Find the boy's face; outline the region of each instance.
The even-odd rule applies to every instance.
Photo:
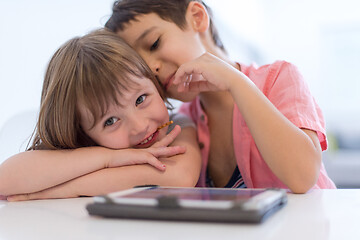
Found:
[[[116,33],[121,37],[139,53],[144,59],[154,73],[164,86],[170,97],[176,99],[183,101],[191,101],[198,93],[194,92],[186,93],[178,93],[176,88],[173,84],[172,86],[173,76],[181,64],[191,61],[205,53],[205,49],[200,39],[198,32],[194,31],[191,24],[188,24],[187,28],[183,30],[178,27],[175,23],[166,21],[160,18],[157,14],[152,13],[150,14],[140,15],[135,19],[138,21],[130,21],[124,30]]]
[[[123,92],[123,96],[117,99],[121,106],[114,103],[109,104],[108,109],[104,116],[91,128],[94,119],[89,110],[79,103],[79,109],[81,117],[80,125],[88,136],[99,145],[113,149],[136,148],[143,148],[148,147],[164,137],[166,135],[167,127],[158,130],[158,127],[169,121],[169,117],[167,109],[155,86],[152,81],[146,78],[140,78],[132,76],[130,80],[140,84]]]

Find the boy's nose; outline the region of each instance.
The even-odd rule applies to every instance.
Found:
[[[146,57],[148,58],[144,58],[145,62],[147,63],[151,70],[155,75],[158,75],[161,69],[161,64],[159,60],[155,59],[152,57]]]
[[[159,75],[160,71],[160,64],[158,63],[153,63],[150,67],[152,72],[156,75]]]

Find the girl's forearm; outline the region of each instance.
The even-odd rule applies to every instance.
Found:
[[[39,172],[39,178],[42,182],[38,184],[34,183],[24,186],[21,185],[27,184],[23,179],[20,185],[16,187],[16,191],[11,189],[4,191],[0,191],[0,195],[12,195],[21,194],[18,200],[23,200],[49,198],[60,198],[75,197],[83,195],[92,196],[117,191],[138,185],[153,184],[164,186],[195,186],[199,177],[201,165],[201,158],[200,151],[196,142],[196,131],[192,128],[185,128],[172,144],[186,147],[186,153],[166,158],[161,159],[166,166],[166,171],[161,171],[147,164],[118,167],[96,170],[71,178],[62,176],[66,173],[58,172],[55,173],[55,177],[58,181],[57,185],[53,179],[51,184],[46,183],[46,175],[52,180],[53,176]],[[101,148],[90,151],[86,150],[86,154],[92,154],[87,161],[96,161],[95,155],[99,154],[99,157],[104,157]],[[69,163],[70,167],[74,167],[74,163]],[[83,160],[85,155],[80,155]],[[87,162],[82,162],[85,166]],[[95,150],[99,150],[98,154]]]
[[[83,175],[96,171],[105,167],[110,157],[110,153],[109,149],[98,147],[90,147],[86,148],[81,148],[73,150],[38,150],[23,152],[13,156],[0,165],[0,195],[10,195],[22,193],[36,192],[47,188],[52,187]]]
[[[150,185],[168,186],[189,187],[193,187],[196,185],[199,175],[200,170],[199,165],[193,157],[186,159],[181,155],[162,160],[167,166],[166,171],[161,172],[148,165],[136,165],[117,168],[110,168],[101,170],[75,179],[72,184],[74,184],[71,188],[76,190],[78,196],[84,195],[89,196],[93,196],[121,190],[134,187],[135,186],[152,184]],[[187,149],[189,151],[193,150]]]
[[[263,158],[275,175],[287,185],[292,191],[301,193],[307,191],[316,183],[321,163],[321,148],[315,132],[301,130],[293,124],[279,111],[275,107],[255,85],[243,74],[241,81],[235,81],[230,91],[245,120],[248,127]]]
[[[172,159],[166,159],[162,160],[168,165],[166,172],[161,172],[157,170],[149,165],[136,165],[113,168],[109,168],[96,171],[44,190],[43,191],[26,194],[15,195],[8,198],[9,201],[18,201],[39,199],[70,198],[82,196],[92,196],[101,195],[134,187],[134,186],[152,184],[150,185],[168,186],[191,187],[195,186],[199,176],[200,166],[200,159],[196,147],[193,149],[189,149],[189,153],[192,152],[193,158],[181,159],[180,155],[172,157]]]
[[[63,188],[64,192],[70,192],[75,196],[93,196],[105,194],[130,188],[141,185],[179,186],[193,187],[185,176],[180,177],[181,171],[171,175],[171,167],[164,172],[160,172],[148,165],[135,165],[133,166],[127,166],[116,168],[112,168],[100,170],[75,179],[69,182],[64,184]],[[172,161],[167,161],[168,166],[172,166],[175,167],[176,163]]]
[[[161,172],[147,164],[143,165],[138,165],[126,166],[118,168],[109,168],[101,170],[95,172],[78,178],[68,183],[70,188],[75,190],[77,196],[93,196],[101,194],[104,194],[129,188],[140,185],[153,185],[166,186],[189,187],[194,187],[198,180],[200,174],[201,164],[201,158],[200,151],[196,142],[196,133],[194,129],[189,128],[182,131],[182,134],[173,143],[177,145],[186,146],[186,153],[166,158],[160,160],[167,166],[165,171]]]

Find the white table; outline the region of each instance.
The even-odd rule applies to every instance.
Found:
[[[242,239],[246,240],[259,239],[263,240],[272,239],[276,240],[287,239],[296,239],[303,240],[314,239],[318,240],[327,239],[360,239],[360,189],[344,189],[342,190],[316,190],[304,195],[288,194],[288,205],[261,224],[232,224],[176,222],[106,219],[89,216],[85,208],[86,203],[92,202],[92,198],[84,198],[53,200],[44,200],[9,203],[5,201],[0,201],[0,240],[49,239],[53,240],[82,239],[90,240],[95,239],[136,239],[147,240],[158,239],[162,240],[213,239],[219,240],[232,239]]]

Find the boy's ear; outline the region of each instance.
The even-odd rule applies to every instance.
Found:
[[[191,1],[188,6],[186,14],[186,18],[188,22],[188,23],[195,31],[200,32],[204,32],[208,30],[210,21],[209,16],[205,7],[205,6],[200,3],[196,1]]]

